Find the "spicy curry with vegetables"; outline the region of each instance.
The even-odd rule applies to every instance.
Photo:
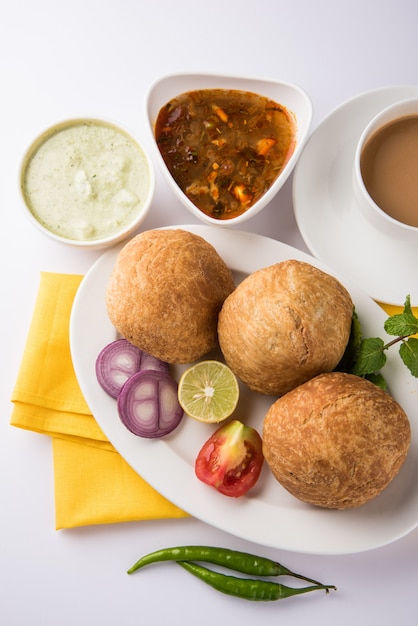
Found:
[[[159,111],[155,127],[155,136],[159,150],[173,178],[185,194],[202,212],[216,219],[226,220],[240,215],[257,202],[264,193],[269,189],[292,155],[295,145],[295,122],[292,113],[283,106],[263,96],[251,92],[223,89],[202,89],[182,94],[171,100]]]

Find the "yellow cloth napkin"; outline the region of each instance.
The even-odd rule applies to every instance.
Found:
[[[142,479],[121,457],[106,438],[93,417],[83,397],[75,375],[70,354],[69,337],[69,322],[72,304],[82,276],[42,272],[38,294],[23,357],[12,397],[13,407],[10,423],[14,426],[52,436],[54,465],[56,528],[61,529],[85,525],[149,519],[187,517],[186,513],[164,498]]]

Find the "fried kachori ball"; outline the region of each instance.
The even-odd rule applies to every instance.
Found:
[[[218,332],[220,346],[226,362],[236,375],[254,391],[272,395],[281,395],[317,375],[335,369],[344,354],[350,335],[353,311],[353,303],[347,290],[336,278],[305,262],[289,260],[259,270],[247,276],[244,280],[225,301],[219,315]]]
[[[262,438],[265,459],[277,481],[296,498],[309,504],[332,509],[345,509],[358,507],[373,499],[383,491],[398,473],[406,458],[411,439],[411,430],[408,418],[404,411],[391,395],[367,380],[350,374],[333,372],[320,375],[294,389],[275,401],[264,418]]]
[[[119,253],[109,280],[106,295],[107,312],[112,323],[120,334],[142,350],[168,363],[191,363],[204,355],[217,346],[217,324],[218,314],[226,297],[232,292],[235,286],[232,273],[213,246],[200,236],[182,229],[156,229],[140,233],[126,244]]]

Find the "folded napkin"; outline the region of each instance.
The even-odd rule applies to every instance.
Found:
[[[82,276],[42,272],[38,294],[23,357],[12,397],[13,407],[11,422],[13,426],[52,436],[54,469],[56,529],[69,528],[85,525],[149,519],[187,517],[186,513],[164,498],[142,479],[121,457],[106,438],[89,410],[76,379],[71,358],[69,342],[69,322],[72,304]]]

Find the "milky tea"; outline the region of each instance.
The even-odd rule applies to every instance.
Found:
[[[360,168],[364,184],[369,194],[377,205],[386,213],[396,220],[412,226],[418,227],[418,114],[402,117],[388,123],[373,134],[367,141],[361,153],[360,160]]]

